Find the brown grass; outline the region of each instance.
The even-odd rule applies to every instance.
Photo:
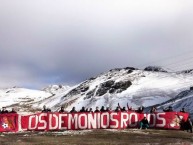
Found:
[[[68,144],[77,145],[119,145],[130,144],[134,145],[149,144],[147,145],[154,144],[159,144],[163,145],[168,144],[168,145],[175,144],[180,145],[178,144],[187,145],[193,144],[193,137],[191,133],[183,132],[184,131],[160,130],[121,130],[117,131],[103,130],[95,130],[89,132],[83,133],[80,131],[72,132],[72,133],[65,131],[64,130],[64,134],[53,132],[55,133],[49,132],[42,133],[34,132],[23,133],[11,134],[1,134],[0,139],[0,145],[70,145]]]

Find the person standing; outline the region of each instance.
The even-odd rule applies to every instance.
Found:
[[[17,113],[13,107],[12,110],[8,113]]]
[[[51,109],[47,108],[46,107],[44,104],[42,111],[40,112],[45,113],[51,112]]]
[[[100,112],[99,107],[97,106],[95,111],[93,112],[97,112],[95,113]]]
[[[70,112],[71,113],[76,113],[77,112],[74,106]]]
[[[78,112],[82,112],[82,113],[86,112],[85,107],[81,107],[83,108]]]
[[[91,107],[88,112],[91,113],[93,113],[93,111]]]
[[[59,113],[67,113],[64,109],[63,105],[59,111]]]
[[[181,108],[180,112],[185,113],[186,113],[184,106],[183,108]]]
[[[106,112],[105,107],[103,105],[100,110],[100,112]]]
[[[157,111],[156,107],[152,107],[150,111],[150,113],[155,113]]]
[[[190,131],[192,134],[192,122],[190,117],[189,116],[186,122],[186,129],[188,133]]]
[[[9,113],[7,109],[5,108],[7,107],[2,107],[2,109],[1,114],[5,114]]]
[[[149,128],[149,123],[146,117],[144,117],[140,122],[140,129],[145,128],[145,129]]]

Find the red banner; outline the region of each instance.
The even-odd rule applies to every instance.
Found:
[[[29,130],[43,131],[58,130],[73,130],[96,129],[116,129],[135,128],[139,128],[139,122],[146,116],[149,122],[150,128],[171,129],[180,129],[180,124],[181,120],[186,121],[189,115],[188,113],[165,112],[161,113],[146,114],[142,114],[134,112],[105,112],[103,113],[41,113],[30,115],[26,115],[24,116],[16,114],[0,114],[0,132],[13,132]]]
[[[54,130],[73,130],[94,129],[116,129],[135,128],[139,127],[139,122],[146,116],[150,124],[150,128],[172,129],[180,129],[180,122],[182,119],[186,121],[189,115],[188,113],[184,113],[168,112],[148,114],[142,114],[134,112],[106,112],[102,113],[68,113],[70,114],[64,113],[41,113],[25,116],[19,116],[19,130],[33,130],[42,131],[47,130],[45,131]]]
[[[0,114],[0,132],[14,132],[18,131],[18,114]]]

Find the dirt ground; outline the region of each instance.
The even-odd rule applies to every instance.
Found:
[[[125,130],[102,130],[74,131],[52,132],[42,132],[8,133],[4,133],[0,134],[0,145],[70,145],[68,144],[75,145],[122,145],[126,144],[139,145],[143,144],[148,145],[154,144],[156,145],[160,144],[163,145],[167,144],[170,145],[174,144],[179,145],[189,145],[193,144],[193,134],[182,131],[168,130],[144,130],[132,129],[129,129]]]

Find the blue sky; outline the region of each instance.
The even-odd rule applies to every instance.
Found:
[[[131,66],[144,68],[147,65],[160,65],[175,70],[179,70],[192,68],[193,29],[193,0],[188,0],[184,1],[178,0],[120,0],[32,0],[0,0],[0,81],[0,88],[19,86],[34,88],[41,88],[51,84],[75,84],[100,73],[116,67],[122,67]],[[183,63],[180,66],[177,62]]]

